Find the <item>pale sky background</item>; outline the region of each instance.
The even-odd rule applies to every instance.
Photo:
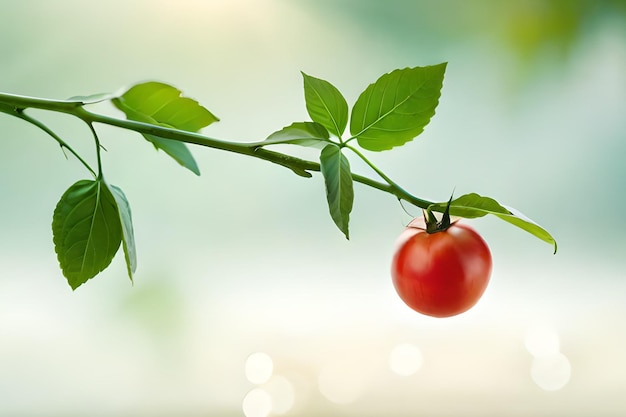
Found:
[[[172,83],[222,118],[203,132],[211,137],[254,142],[293,122],[307,120],[300,71],[333,82],[352,104],[363,89],[383,73],[399,68],[449,62],[438,111],[422,135],[400,149],[367,155],[392,178],[418,196],[445,201],[451,193],[479,192],[518,209],[548,229],[560,244],[556,256],[547,244],[495,218],[472,221],[491,247],[495,265],[490,286],[476,308],[451,319],[432,319],[413,312],[395,295],[388,270],[394,241],[409,219],[393,197],[358,184],[348,243],[329,217],[321,178],[303,179],[280,167],[238,155],[192,147],[203,176],[196,177],[145,142],[139,135],[99,125],[107,179],[124,190],[132,206],[139,261],[134,287],[129,283],[121,255],[105,272],[72,293],[57,265],[50,227],[54,207],[66,188],[89,174],[72,158],[66,159],[54,141],[23,122],[0,116],[0,415],[13,416],[399,416],[621,416],[626,414],[626,357],[624,353],[626,306],[624,187],[626,171],[626,9],[623,1],[512,1],[234,0],[122,1],[93,2],[28,0],[3,3],[0,15],[0,92],[58,98],[112,91],[146,79]],[[32,112],[93,161],[93,145],[86,127],[66,116]],[[279,148],[312,159],[313,150]],[[354,172],[374,175],[352,158]],[[111,106],[98,106],[103,113],[119,115]]]

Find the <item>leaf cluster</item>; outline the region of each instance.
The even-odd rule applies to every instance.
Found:
[[[325,182],[327,199],[332,219],[344,235],[349,239],[349,217],[353,207],[354,194],[352,174],[349,161],[344,152],[345,148],[350,149],[372,166],[365,156],[349,145],[354,140],[362,149],[377,152],[401,146],[418,136],[434,115],[440,97],[446,63],[432,66],[398,69],[382,76],[362,92],[350,111],[346,100],[339,90],[329,82],[303,73],[306,109],[313,122],[294,123],[269,136],[265,144],[285,143],[321,147],[320,164]],[[350,137],[343,139],[344,133],[350,120]]]
[[[349,108],[345,99],[338,89],[328,82],[303,73],[306,107],[312,122],[294,123],[269,136],[266,144],[286,143],[323,148],[320,157],[321,171],[324,177],[328,204],[332,219],[344,235],[349,238],[349,218],[353,205],[354,193],[349,160],[344,154],[345,149],[350,150],[376,171],[397,193],[398,198],[417,203],[407,193],[384,174],[359,151],[348,143],[354,140],[364,150],[378,152],[402,146],[421,134],[434,115],[440,98],[446,63],[432,66],[398,69],[382,76],[363,91],[354,104],[350,116],[350,137],[344,140],[343,136],[348,123]],[[476,218],[490,214],[521,228],[553,246],[556,252],[556,241],[547,231],[516,210],[501,205],[494,199],[471,193],[450,201],[450,215],[467,218]],[[449,202],[431,203],[421,200],[416,204],[428,211],[444,212]]]

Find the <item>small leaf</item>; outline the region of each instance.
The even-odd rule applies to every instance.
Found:
[[[557,249],[557,245],[556,241],[546,230],[516,210],[503,206],[493,199],[488,197],[484,197],[475,193],[471,193],[462,196],[452,201],[450,205],[450,215],[466,218],[475,218],[484,216],[488,214],[494,215],[530,233],[540,239],[554,246],[555,254]],[[447,203],[439,203],[429,206],[428,210],[433,210],[441,212],[444,210]]]
[[[145,123],[192,132],[196,132],[219,119],[208,110],[190,98],[182,97],[180,90],[169,85],[157,82],[146,82],[132,87],[119,97],[113,99],[114,106],[124,112],[128,119]],[[157,148],[163,150],[180,164],[198,175],[199,170],[195,161],[185,143],[152,135],[144,134],[143,136]]]
[[[348,106],[345,99],[338,89],[328,82],[308,75],[302,72],[304,80],[304,86],[306,107],[309,114],[313,121],[322,125],[330,132],[339,137],[341,137],[346,127],[348,119]]]
[[[356,139],[362,148],[373,151],[387,150],[404,144],[419,135],[435,113],[441,92],[446,63],[432,66],[399,69],[380,77],[375,83],[370,85],[360,96],[353,107],[350,127],[351,133]]]
[[[83,105],[93,104],[113,99],[115,95],[111,93],[101,93],[85,96],[73,96],[66,101],[77,102]]]
[[[130,205],[126,197],[122,190],[117,186],[106,184],[108,188],[115,200],[120,221],[122,228],[122,242],[128,274],[132,283],[133,279],[133,274],[135,273],[137,265],[136,250]]]
[[[72,185],[63,195],[55,208],[52,225],[54,246],[61,268],[71,287],[75,289],[99,273],[109,265],[119,248],[122,238],[122,227],[115,198],[101,180],[81,180]]]
[[[482,217],[488,214],[492,214],[496,213],[503,214],[510,214],[509,211],[495,200],[489,197],[484,197],[475,193],[471,193],[460,196],[450,202],[450,215],[466,218],[473,218]],[[448,201],[431,205],[428,209],[434,211],[443,212],[448,204]]]
[[[216,116],[192,99],[181,96],[181,91],[172,86],[158,82],[148,82],[135,85],[115,100],[115,104],[123,111],[131,109],[133,116],[142,115],[147,124],[151,120],[153,124],[172,127],[178,129],[193,132],[197,132],[201,129],[219,120]]]
[[[305,146],[322,147],[329,143],[329,133],[323,125],[313,122],[296,122],[278,131],[271,134],[263,143],[263,145],[286,144],[295,144]]]
[[[517,210],[508,206],[505,208],[509,209],[510,215],[495,214],[503,220],[515,225],[532,234],[542,240],[552,245],[556,254],[557,250],[557,241],[544,229],[527,217]]]
[[[143,134],[144,138],[153,144],[156,149],[160,149],[167,153],[171,157],[178,162],[181,166],[185,167],[194,173],[199,176],[200,172],[199,168],[191,152],[185,143],[165,138],[163,138],[148,134]]]
[[[331,144],[326,146],[322,151],[320,156],[321,170],[325,180],[327,199],[331,216],[338,228],[343,232],[347,239],[349,239],[349,216],[353,206],[353,201],[354,197],[352,176],[348,159],[342,154],[339,147]]]

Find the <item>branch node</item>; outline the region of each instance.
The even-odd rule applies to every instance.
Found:
[[[291,167],[289,168],[297,175],[306,178],[311,178],[312,176],[312,174],[308,171],[304,169],[300,169]]]

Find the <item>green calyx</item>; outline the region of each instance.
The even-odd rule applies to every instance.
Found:
[[[455,223],[451,222],[449,211],[450,213],[450,206],[453,198],[452,194],[449,200],[443,213],[442,219],[439,221],[430,209],[430,208],[423,210],[424,219],[426,224],[426,232],[431,234],[444,231],[451,227]]]

